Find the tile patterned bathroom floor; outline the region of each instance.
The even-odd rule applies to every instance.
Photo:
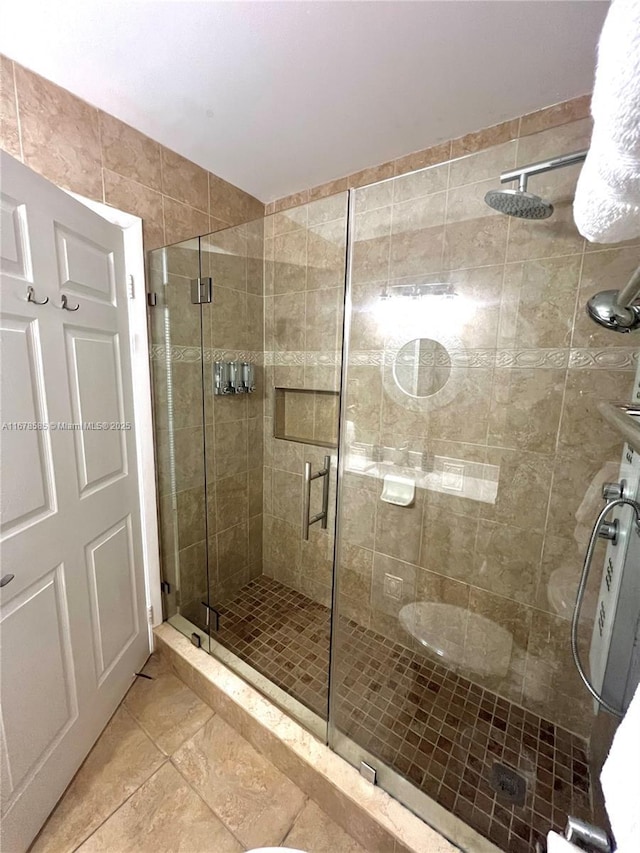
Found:
[[[285,844],[315,853],[363,853],[367,852],[272,764],[259,753],[156,658],[151,658],[144,670],[154,680],[138,679],[112,718],[32,846],[30,853],[239,853],[253,847]]]
[[[413,781],[418,787],[508,853],[530,853],[551,828],[563,831],[568,814],[591,820],[590,785],[585,743],[580,738],[480,687],[435,662],[350,621],[340,619],[341,641],[350,651],[337,675],[338,727],[374,755]],[[217,640],[317,713],[326,718],[330,615],[328,609],[273,579],[261,576],[244,587],[233,600],[217,607],[221,615]],[[524,806],[509,805],[490,784],[495,761],[517,771],[528,781]]]

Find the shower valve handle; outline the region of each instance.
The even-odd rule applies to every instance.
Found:
[[[624,493],[624,490],[626,483],[624,479],[619,482],[608,482],[603,484],[602,489],[602,498],[606,501],[616,500],[622,498]]]

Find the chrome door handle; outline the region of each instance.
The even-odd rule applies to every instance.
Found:
[[[320,521],[322,529],[327,529],[328,513],[329,483],[329,477],[331,461],[330,455],[324,456],[324,466],[321,471],[311,474],[311,462],[305,462],[304,475],[304,486],[303,527],[303,537],[305,541],[309,539],[309,529],[311,525]],[[312,481],[323,477],[322,511],[310,518],[311,490],[311,485]]]
[[[0,579],[0,588],[3,587],[7,585],[14,579],[15,575],[10,573],[5,575],[1,578]]]

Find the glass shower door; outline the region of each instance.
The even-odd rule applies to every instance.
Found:
[[[217,628],[211,634],[211,652],[323,739],[326,735],[336,481],[337,430],[346,246],[347,194],[341,194],[201,238],[201,271],[213,279],[213,301],[203,308],[205,347],[205,434],[209,513],[209,554],[211,601]],[[314,523],[305,537],[305,463],[309,463],[312,474],[322,471],[329,456],[328,475],[310,482],[309,517],[322,513],[324,496],[328,523]],[[237,365],[252,365],[255,389],[248,393],[229,386],[229,371],[237,371]]]
[[[200,276],[200,247],[198,238],[149,252],[149,280],[156,302],[148,310],[152,376],[160,539],[164,616],[173,626],[208,650],[208,637],[210,572],[207,531],[210,521],[207,515],[205,449],[205,432],[203,422],[204,327],[202,306],[192,301],[193,284]]]
[[[488,840],[503,850],[525,853],[552,827],[562,832],[568,814],[592,821],[597,785],[589,776],[588,759],[595,719],[592,703],[571,658],[570,627],[576,588],[591,525],[601,507],[601,483],[619,476],[623,440],[598,416],[599,401],[629,401],[634,380],[635,340],[600,330],[584,315],[585,300],[595,291],[624,285],[637,264],[637,248],[587,246],[573,226],[571,207],[579,166],[539,178],[535,190],[555,204],[555,214],[543,223],[510,219],[484,204],[485,192],[499,185],[500,171],[586,146],[589,122],[575,122],[354,191],[343,394],[331,684],[330,744],[357,767],[364,761],[377,771],[378,782],[464,848],[482,851]],[[600,573],[595,569],[580,625],[581,658],[588,662]],[[604,543],[600,543],[593,566],[604,566]]]

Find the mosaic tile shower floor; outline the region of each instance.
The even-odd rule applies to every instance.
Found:
[[[349,649],[337,673],[338,728],[374,755],[406,777],[429,796],[509,853],[530,853],[551,827],[562,832],[568,813],[591,821],[591,797],[586,745],[582,739],[480,687],[431,660],[350,621],[340,619],[341,645]],[[261,577],[246,585],[232,600],[219,606],[220,627],[215,639],[322,717],[327,717],[327,675],[329,655],[330,610],[270,578]],[[524,805],[513,805],[497,794],[491,782],[496,761],[516,770],[528,783]]]

